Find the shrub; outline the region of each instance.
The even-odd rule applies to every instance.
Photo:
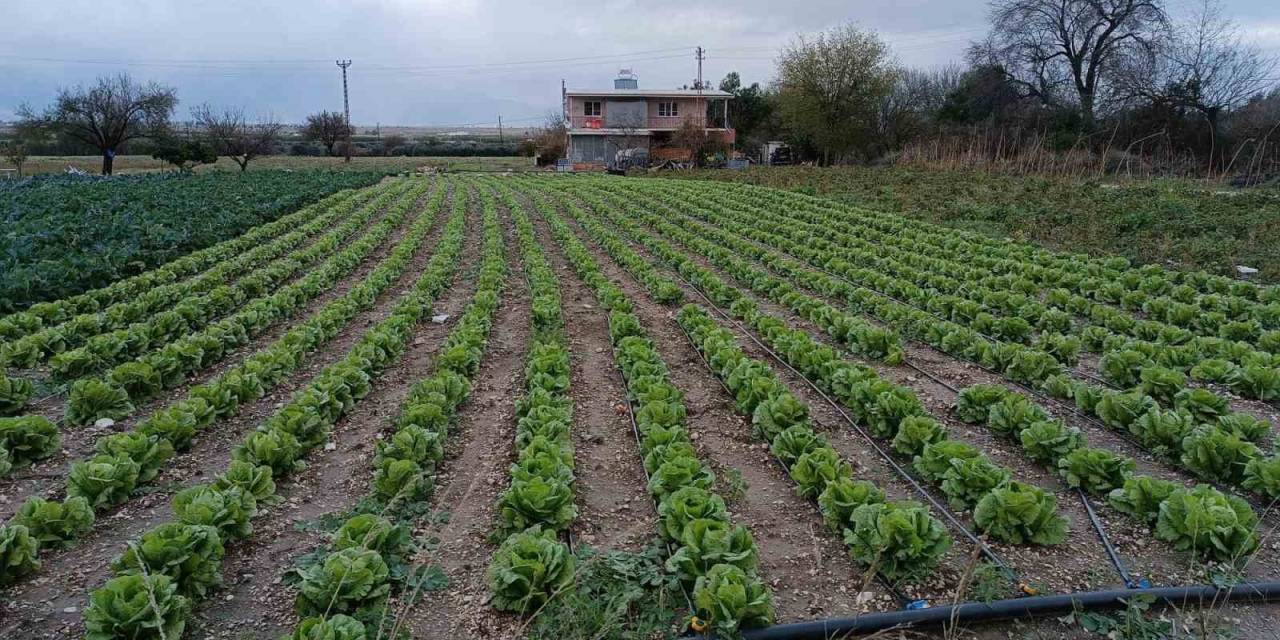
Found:
[[[1041,545],[1059,544],[1065,540],[1068,526],[1066,519],[1056,514],[1057,498],[1037,487],[1014,481],[993,489],[978,501],[974,511],[974,521],[978,528],[1001,541],[1013,544],[1031,543]]]

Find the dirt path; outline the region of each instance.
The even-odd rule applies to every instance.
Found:
[[[675,323],[672,310],[652,302],[644,288],[593,243],[571,222],[580,239],[589,247],[604,273],[620,286],[635,306],[635,311],[669,367],[671,380],[685,395],[688,429],[702,459],[712,466],[717,475],[721,494],[726,496],[735,522],[745,525],[755,538],[760,555],[760,573],[772,590],[779,622],[799,621],[820,617],[855,615],[860,611],[857,601],[864,579],[862,573],[850,560],[841,542],[826,529],[816,508],[807,500],[794,495],[794,484],[766,447],[752,436],[750,421],[736,413],[731,396],[721,387]],[[725,484],[729,477],[740,478],[745,488],[736,493]]]
[[[63,428],[61,450],[52,457],[0,480],[0,510],[6,518],[29,497],[35,495],[52,496],[61,492],[63,483],[72,463],[92,455],[97,440],[112,433],[128,431],[156,411],[186,397],[191,388],[215,378],[272,343],[296,324],[310,317],[327,303],[340,296],[367,277],[368,273],[377,267],[403,237],[412,221],[408,219],[358,267],[331,289],[318,296],[293,315],[292,321],[279,322],[257,337],[229,353],[219,362],[190,376],[184,385],[162,392],[155,398],[143,404],[128,418],[118,421],[111,427],[92,426]],[[435,227],[423,246],[430,247],[438,236],[448,210],[441,210]],[[215,425],[196,434],[194,447],[211,431],[219,428]],[[416,202],[416,208],[423,208],[431,195],[429,191]],[[364,229],[366,230],[386,215],[385,207]]]
[[[440,545],[425,561],[438,563],[450,581],[445,590],[423,594],[407,614],[407,628],[413,638],[511,638],[516,619],[499,614],[487,606],[489,591],[484,577],[495,546],[489,541],[496,519],[495,502],[509,480],[508,467],[512,462],[515,412],[514,403],[522,388],[522,371],[530,333],[530,300],[508,224],[506,237],[509,274],[484,358],[476,375],[470,400],[461,409],[446,446],[446,459],[439,474],[434,498],[437,520],[417,533],[420,539],[437,539]]]
[[[474,294],[481,247],[478,213],[470,213],[468,236],[456,279],[432,308],[432,314],[447,314],[450,319],[441,325],[427,321],[418,326],[405,356],[373,381],[373,391],[361,401],[354,411],[337,424],[331,439],[336,446],[332,451],[320,449],[310,455],[307,469],[278,488],[284,502],[256,520],[253,540],[230,548],[224,562],[225,589],[201,607],[192,621],[190,638],[274,637],[292,632],[298,620],[292,606],[297,591],[280,583],[280,575],[293,567],[296,558],[328,543],[326,534],[298,526],[327,514],[344,514],[371,490],[374,444],[390,426],[413,385],[431,372],[435,355]]]
[[[42,557],[43,567],[34,577],[8,589],[6,607],[15,619],[0,632],[18,629],[31,634],[57,625],[52,632],[56,638],[65,624],[77,625],[89,591],[109,578],[109,564],[125,540],[132,539],[171,516],[169,505],[172,495],[190,484],[207,481],[225,468],[231,449],[245,433],[285,404],[294,391],[302,387],[326,366],[341,359],[366,330],[388,315],[395,302],[420,275],[432,253],[431,249],[442,227],[442,217],[432,235],[416,254],[403,275],[377,299],[373,308],[360,313],[331,342],[309,358],[307,363],[269,394],[242,408],[238,415],[216,423],[203,433],[202,445],[170,463],[147,488],[147,492],[114,511],[99,517],[94,529],[69,550],[52,552]],[[347,280],[342,286],[343,291],[359,281]]]
[[[527,211],[541,245],[559,280],[572,363],[572,386],[570,391],[574,404],[573,438],[576,457],[574,491],[580,511],[571,528],[575,543],[602,549],[640,550],[656,536],[656,512],[647,490],[642,455],[636,442],[626,407],[626,391],[614,361],[609,333],[607,312],[598,305],[594,292],[573,271],[542,218],[534,211]]]

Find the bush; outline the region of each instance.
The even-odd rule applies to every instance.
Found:
[[[1015,544],[1031,543],[1041,545],[1059,544],[1065,540],[1068,526],[1066,519],[1056,513],[1057,501],[1056,497],[1034,486],[1014,481],[993,489],[978,501],[974,511],[974,521],[978,528],[1000,541]]]

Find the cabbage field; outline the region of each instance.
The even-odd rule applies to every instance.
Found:
[[[0,638],[578,638],[749,637],[810,620],[882,621],[971,602],[1043,603],[1046,595],[1204,585],[1197,597],[1108,599],[1118,612],[1063,610],[1039,618],[977,623],[954,617],[947,637],[1267,637],[1280,627],[1280,608],[1252,597],[1280,581],[1280,454],[1275,425],[1280,404],[1280,290],[1213,275],[1056,252],[782,190],[722,182],[583,176],[445,175],[332,186],[314,203],[224,235],[231,238],[91,289],[0,317]]]

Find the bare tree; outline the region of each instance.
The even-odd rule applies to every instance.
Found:
[[[346,138],[348,128],[343,114],[336,112],[323,111],[318,113],[307,116],[306,123],[302,132],[304,139],[318,141],[325,147],[327,155],[332,156],[334,147],[338,141]]]
[[[279,140],[283,125],[268,116],[256,122],[249,122],[242,108],[228,108],[219,113],[214,111],[207,103],[192,110],[192,117],[212,145],[218,155],[230,157],[244,171],[251,160],[273,152]]]
[[[1202,0],[1195,13],[1188,20],[1176,24],[1172,41],[1163,53],[1170,73],[1168,94],[1176,103],[1199,112],[1213,128],[1217,129],[1221,113],[1240,107],[1253,97],[1266,92],[1277,65],[1276,57],[1266,55],[1258,48],[1243,41],[1239,25],[1224,16],[1218,0]]]
[[[23,177],[23,168],[28,158],[28,151],[24,142],[20,140],[10,140],[0,145],[0,152],[4,157],[6,161],[14,166],[19,178]]]
[[[99,78],[94,86],[88,88],[60,89],[54,102],[42,113],[37,113],[26,104],[18,109],[21,127],[44,129],[91,146],[102,154],[102,174],[112,174],[114,157],[124,144],[133,139],[151,136],[166,129],[169,118],[178,102],[175,90],[154,82],[143,85],[135,83],[128,74]]]
[[[1100,101],[1107,97],[1112,73],[1131,56],[1150,56],[1167,30],[1166,12],[1160,0],[993,0],[990,5],[991,32],[987,39],[971,48],[970,57],[975,66],[988,65],[1001,67],[1028,93],[1049,104],[1055,104],[1071,96],[1086,126],[1093,126]]]

